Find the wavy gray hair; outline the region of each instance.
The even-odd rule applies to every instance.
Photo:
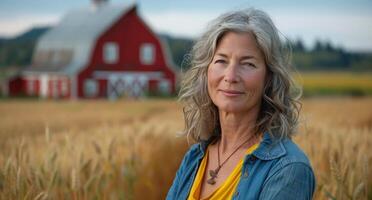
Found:
[[[217,134],[220,127],[218,109],[214,104],[209,96],[207,86],[207,72],[208,66],[212,60],[218,43],[225,33],[230,32],[251,32],[255,37],[258,45],[264,56],[267,68],[268,78],[265,84],[263,97],[261,107],[256,124],[256,134],[268,131],[274,138],[279,139],[285,137],[290,138],[296,131],[301,104],[298,100],[301,95],[301,89],[297,87],[291,75],[290,56],[290,51],[286,51],[286,46],[280,41],[279,32],[268,15],[263,11],[252,8],[243,10],[231,12],[221,15],[210,23],[206,31],[194,45],[191,51],[191,67],[184,75],[179,94],[179,99],[184,105],[183,109],[185,122],[185,130],[182,132],[196,141],[207,140],[213,135]]]

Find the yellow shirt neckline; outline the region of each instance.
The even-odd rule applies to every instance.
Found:
[[[234,169],[224,182],[212,193],[206,198],[203,200],[231,199],[232,198],[234,191],[240,180],[242,166],[244,158],[242,158]],[[206,151],[206,153],[201,163],[196,176],[192,187],[189,195],[188,200],[193,200],[200,199],[200,193],[201,185],[205,171],[209,155],[209,151]],[[259,144],[258,142],[250,147],[246,150],[246,155],[251,154],[254,150],[258,148]]]

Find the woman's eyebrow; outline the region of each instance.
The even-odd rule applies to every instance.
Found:
[[[217,53],[216,56],[220,56],[226,58],[228,57],[226,54],[222,53]]]
[[[257,60],[257,58],[255,56],[251,55],[246,55],[242,57],[241,56],[240,60],[246,60],[253,59]],[[216,53],[215,57],[216,56],[219,56],[224,58],[228,58],[228,56],[226,54],[222,53]]]
[[[244,56],[240,59],[242,60],[251,59],[257,59],[255,56],[251,55],[246,55],[248,56]]]

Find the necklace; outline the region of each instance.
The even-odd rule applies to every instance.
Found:
[[[239,149],[246,143],[252,139],[255,135],[253,135],[250,137],[237,147],[220,165],[220,155],[219,151],[220,141],[218,143],[218,167],[214,170],[209,170],[209,173],[210,177],[207,181],[208,184],[213,185],[217,182],[215,180],[217,177],[218,173],[221,168],[235,152]]]

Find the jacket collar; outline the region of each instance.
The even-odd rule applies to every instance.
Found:
[[[208,140],[201,140],[201,142],[199,144],[199,149],[201,153],[201,157],[200,155],[201,158],[204,156],[205,152],[206,151],[208,146],[215,138],[215,136],[210,137]]]
[[[265,132],[259,146],[253,153],[253,155],[262,160],[272,160],[283,156],[286,154],[286,150],[283,144],[283,140],[287,140],[287,138],[279,139],[273,137],[269,132]]]
[[[265,132],[259,146],[253,153],[254,156],[262,160],[272,160],[280,157],[285,155],[286,153],[285,146],[284,148],[283,141],[288,139],[287,138],[281,139],[275,139],[269,132]],[[203,157],[207,148],[207,146],[216,138],[212,137],[210,139],[206,140],[202,140],[199,144],[199,148],[201,152],[200,158],[201,157]]]

